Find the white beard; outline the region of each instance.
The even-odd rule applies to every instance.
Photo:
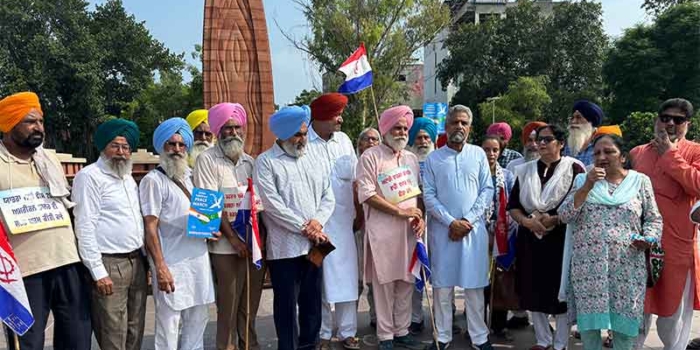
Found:
[[[230,136],[225,139],[220,139],[218,142],[223,152],[228,158],[233,160],[237,160],[243,152],[243,148],[244,140],[237,136]]]
[[[206,141],[196,141],[193,147],[191,152],[189,154],[189,164],[190,166],[194,166],[194,164],[198,156],[205,151],[211,147],[213,145]]]
[[[117,176],[121,178],[132,173],[133,163],[131,159],[119,159],[114,157],[110,159],[102,153],[101,157],[110,170],[112,170]]]
[[[537,151],[530,151],[529,149],[525,148],[523,150],[523,154],[525,161],[529,161],[537,159],[539,159],[539,152]]]
[[[291,142],[287,141],[283,141],[282,143],[282,147],[285,152],[289,155],[293,157],[298,158],[302,157],[305,153],[306,149],[306,143],[298,142],[300,143],[295,144]]]
[[[587,123],[578,127],[573,127],[569,126],[569,134],[567,138],[567,144],[572,156],[578,155],[578,154],[586,144],[586,143],[590,138],[593,133],[594,129],[590,123]]]
[[[167,153],[160,156],[160,165],[163,169],[168,177],[172,179],[180,180],[184,180],[185,174],[188,168],[187,159],[184,154]]]
[[[413,146],[408,148],[409,150],[417,156],[419,161],[424,161],[433,150],[434,152],[434,145],[431,141],[428,146],[419,147],[417,146]]]
[[[385,134],[384,138],[386,145],[393,149],[396,153],[406,148],[408,142],[407,137],[400,136],[398,137],[394,137],[390,134]]]

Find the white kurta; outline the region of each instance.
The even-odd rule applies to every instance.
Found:
[[[169,294],[158,290],[158,285],[156,279],[155,266],[151,260],[153,295],[156,302],[164,303],[174,310],[179,311],[195,306],[214,302],[214,290],[208,250],[206,241],[201,238],[186,237],[186,231],[190,202],[181,189],[176,186],[174,182],[158,171],[153,169],[142,180],[139,187],[142,212],[144,216],[154,215],[159,218],[158,231],[163,257],[173,278],[175,286],[175,291]],[[185,185],[191,193],[193,187],[188,170]]]
[[[460,287],[469,289],[486,287],[489,283],[488,278],[489,263],[488,246],[489,239],[485,219],[485,212],[493,198],[493,184],[486,155],[480,147],[466,144],[460,153],[446,146],[431,153],[426,160],[425,176],[423,180],[424,200],[426,209],[431,217],[428,224],[428,234],[431,265],[431,279],[434,288]],[[466,219],[472,224],[473,230],[460,241],[451,241],[448,235],[449,227],[453,220]]]
[[[357,160],[354,148],[351,141],[347,135],[341,132],[335,132],[327,142],[319,137],[311,126],[309,130],[309,138],[308,155],[316,159],[315,163],[326,167],[330,170],[332,190],[336,200],[334,211],[324,228],[324,232],[329,236],[331,242],[335,245],[336,249],[326,257],[323,263],[323,298],[326,303],[338,303],[358,300],[358,279],[357,258],[357,248],[353,228],[353,221],[355,217],[355,212],[353,196],[353,185]]]

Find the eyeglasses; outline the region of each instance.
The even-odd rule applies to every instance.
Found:
[[[557,139],[553,136],[544,136],[542,137],[538,137],[536,140],[537,143],[541,143],[548,144],[556,140]]]
[[[367,142],[378,142],[379,140],[379,138],[370,136],[366,136],[362,138],[362,141]]]
[[[677,125],[682,124],[688,121],[688,119],[684,116],[679,116],[664,114],[662,114],[658,117],[660,121],[664,123],[669,123],[672,119],[675,125],[676,123]]]
[[[186,146],[186,144],[182,142],[173,142],[168,141],[166,144],[171,147],[176,147],[185,148]]]
[[[111,143],[109,146],[111,149],[117,151],[122,150],[126,152],[130,152],[131,150],[130,145],[126,144]]]
[[[211,137],[213,134],[211,132],[199,131],[195,131],[194,134],[195,137],[197,138],[201,137],[206,138]]]

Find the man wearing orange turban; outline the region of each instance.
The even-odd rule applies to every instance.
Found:
[[[507,170],[514,172],[515,167],[526,162],[537,159],[539,158],[538,147],[535,138],[536,130],[540,127],[547,125],[546,123],[538,121],[534,121],[526,124],[523,128],[521,135],[521,140],[523,147],[523,157],[510,161],[506,167]]]
[[[47,319],[50,311],[54,318],[54,344],[57,348],[72,349],[89,349],[91,342],[90,298],[88,286],[84,283],[84,268],[81,263],[68,211],[73,205],[68,199],[69,188],[60,163],[55,154],[47,152],[41,146],[44,140],[43,115],[37,94],[29,92],[22,92],[0,100],[0,130],[4,134],[0,143],[0,193],[13,192],[0,196],[7,200],[0,200],[0,236],[7,236],[16,258],[16,274],[5,277],[23,278],[28,300],[35,322],[22,336],[17,338],[19,343],[15,345],[12,335],[7,348],[43,349]],[[24,215],[17,208],[35,207],[30,216]]]

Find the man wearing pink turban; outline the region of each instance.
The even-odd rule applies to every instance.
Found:
[[[253,268],[246,264],[249,254],[247,247],[232,228],[231,224],[236,217],[230,217],[224,212],[220,229],[225,238],[218,241],[209,243],[209,251],[214,273],[218,281],[216,285],[217,303],[217,324],[216,345],[217,349],[259,349],[254,322],[250,322],[247,332],[249,336],[249,344],[246,344],[246,315],[248,311],[253,320],[258,310],[265,270]],[[246,111],[240,104],[224,102],[216,105],[209,109],[208,120],[211,131],[218,139],[217,144],[203,152],[197,159],[193,171],[193,182],[195,187],[224,192],[239,188],[244,192],[248,178],[252,178],[254,171],[254,159],[243,151],[247,119]],[[250,274],[250,310],[247,310],[246,298],[248,294],[246,279],[247,272]]]
[[[488,136],[497,136],[502,139],[505,143],[507,145],[512,137],[512,131],[510,125],[504,122],[499,122],[490,125],[487,129],[486,134]],[[506,168],[508,164],[512,161],[523,157],[522,154],[512,149],[504,148],[501,153],[497,160],[499,164],[502,168]]]
[[[408,330],[411,318],[411,295],[413,290],[414,278],[408,269],[416,241],[424,231],[423,213],[418,207],[419,202],[417,189],[420,179],[420,170],[417,156],[404,150],[408,140],[408,132],[413,122],[413,113],[408,106],[395,106],[383,112],[379,121],[379,129],[384,141],[381,145],[368,149],[362,154],[357,167],[357,189],[359,202],[363,204],[365,223],[364,258],[364,274],[366,283],[372,283],[377,322],[377,336],[380,341],[379,349],[392,349],[394,345],[411,349],[424,349],[423,345],[412,338]]]

